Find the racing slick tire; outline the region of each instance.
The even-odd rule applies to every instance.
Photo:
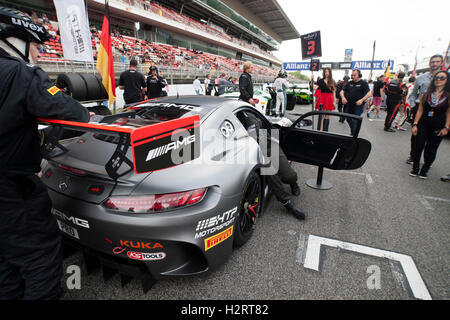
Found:
[[[247,179],[242,194],[237,219],[235,225],[235,229],[233,241],[233,247],[238,248],[245,244],[252,236],[256,223],[257,219],[262,212],[263,186],[260,176],[253,170]]]
[[[62,74],[58,75],[56,82],[56,86],[61,89],[63,89],[65,93],[70,95],[73,98],[79,101],[86,101],[88,91],[85,81],[81,75],[77,73],[70,73],[66,74]]]
[[[294,108],[296,104],[296,96],[293,94],[289,94],[285,95],[287,96],[286,110],[292,111]]]
[[[103,86],[101,74],[97,73],[94,75],[98,82],[100,89],[99,100],[106,100],[108,99],[108,95],[104,86]]]
[[[91,101],[100,100],[101,92],[101,88],[98,80],[94,74],[80,74],[80,75],[85,82],[87,90],[86,99],[86,101]]]

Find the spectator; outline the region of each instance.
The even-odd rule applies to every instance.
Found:
[[[406,131],[406,130],[403,126],[408,116],[408,109],[410,114],[410,112],[411,108],[409,102],[409,98],[412,93],[413,87],[414,87],[415,77],[410,77],[408,80],[408,84],[406,85],[408,92],[407,90],[407,95],[404,103],[404,107],[400,109],[403,112],[399,112],[394,122],[394,126],[397,130],[402,131]]]
[[[209,73],[204,80],[205,91],[205,95],[211,96],[212,89],[213,87],[211,83],[210,77]]]
[[[416,143],[413,156],[413,168],[409,175],[414,176],[418,176],[423,179],[427,179],[427,175],[428,171],[436,157],[437,150],[444,136],[447,135],[450,129],[450,88],[449,73],[445,71],[438,71],[434,76],[426,92],[421,98],[412,128],[412,133],[416,138]],[[419,173],[420,159],[424,150],[424,163]]]
[[[219,95],[221,95],[225,93],[229,88],[229,87],[225,85],[233,84],[231,82],[225,79],[226,75],[224,74],[222,74],[219,80]]]
[[[370,118],[370,115],[372,111],[376,108],[376,119],[381,118],[381,116],[379,115],[382,102],[383,91],[384,85],[384,75],[382,75],[378,77],[377,81],[374,82],[373,87],[372,93],[373,97],[373,103],[367,113],[367,117]]]
[[[164,76],[162,72],[159,72],[159,76],[162,78],[165,85],[162,89],[161,94],[161,96],[168,96],[169,88],[169,87],[168,83]]]
[[[194,81],[193,84],[193,85],[196,95],[200,95],[202,91],[202,88],[201,83],[198,76],[196,76]]]
[[[431,80],[442,67],[444,60],[443,55],[433,55],[429,61],[430,72],[421,75],[417,78],[411,95],[409,101],[414,120],[418,108],[421,96],[426,92],[431,81]],[[413,164],[413,158],[415,143],[416,136],[411,134],[411,144],[410,155],[406,162],[408,164]]]
[[[45,24],[49,24],[50,22],[46,14],[44,13],[42,17],[42,22]]]
[[[363,81],[361,72],[357,69],[353,69],[351,76],[352,80],[344,87],[340,94],[342,99],[342,101],[345,106],[345,112],[359,116],[364,112],[364,106],[365,102],[371,95],[367,82]],[[353,136],[356,134],[356,130],[357,124],[356,120],[346,118],[349,125]]]
[[[135,60],[131,60],[129,70],[125,71],[120,75],[119,84],[119,89],[124,90],[123,98],[124,97],[125,104],[129,104],[138,102],[143,101],[146,89],[146,83],[145,78],[143,74],[137,71],[138,62]]]

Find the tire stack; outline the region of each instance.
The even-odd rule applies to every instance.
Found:
[[[61,74],[57,77],[56,86],[64,91],[64,92],[80,102],[88,102],[103,101],[108,99],[108,95],[102,83],[102,80],[100,74],[74,73],[69,73],[67,74]],[[89,111],[93,112],[100,115],[110,115],[111,113],[107,107],[103,106],[95,106],[93,107],[88,107]]]

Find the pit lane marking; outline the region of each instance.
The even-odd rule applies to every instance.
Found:
[[[385,258],[389,260],[398,261],[402,267],[404,275],[415,298],[425,300],[432,300],[427,288],[411,256],[406,255],[385,250],[378,249],[361,245],[312,235],[306,236],[301,235],[296,255],[296,261],[303,264],[304,268],[319,271],[320,255],[320,250],[322,245],[354,252],[366,255],[373,256],[380,258]]]
[[[365,176],[366,182],[368,184],[373,184],[374,182],[373,178],[372,178],[371,174],[367,173],[355,172],[348,171],[334,170],[328,169],[326,168],[327,172],[328,171],[336,172],[346,174],[358,175]]]
[[[439,198],[440,197],[426,196],[417,194],[416,196],[419,201],[427,210],[434,210],[433,206],[432,206],[428,200],[440,201],[443,202],[450,203],[450,201],[449,199]]]

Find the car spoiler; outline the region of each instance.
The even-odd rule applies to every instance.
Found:
[[[121,117],[113,116],[106,116],[103,120],[117,120],[112,124],[91,122],[85,123],[70,121],[38,118],[38,123],[52,127],[50,134],[46,136],[41,148],[42,156],[47,159],[53,158],[69,151],[66,147],[59,143],[64,129],[87,132],[91,132],[109,135],[115,135],[119,137],[116,150],[105,165],[105,169],[110,177],[115,180],[133,170],[138,174],[165,169],[191,161],[199,157],[200,153],[200,119],[199,115],[151,124],[139,127],[126,126],[127,118],[126,114],[121,114]],[[128,171],[118,173],[124,161],[130,167]],[[131,145],[132,159],[128,158],[126,154]],[[57,153],[52,152],[57,146],[62,152]]]

